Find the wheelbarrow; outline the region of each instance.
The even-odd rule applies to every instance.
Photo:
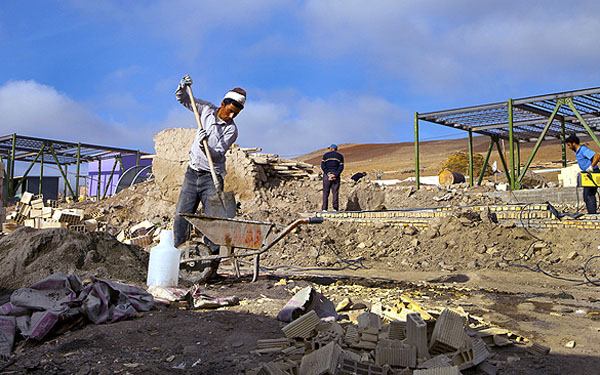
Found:
[[[300,224],[319,224],[323,222],[323,218],[317,217],[299,219],[294,221],[278,234],[270,235],[275,224],[273,223],[214,217],[192,214],[179,214],[198,230],[207,238],[220,247],[219,254],[211,254],[210,249],[198,238],[193,238],[185,243],[181,249],[182,253],[180,264],[180,277],[187,281],[200,282],[208,280],[216,271],[222,259],[232,259],[234,273],[238,279],[241,275],[239,259],[243,257],[254,257],[252,282],[256,281],[259,275],[260,261],[260,255],[268,250]],[[240,252],[236,252],[237,249],[245,249]]]

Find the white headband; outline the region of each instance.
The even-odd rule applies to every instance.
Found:
[[[244,106],[246,98],[245,96],[241,94],[234,91],[230,91],[225,95],[224,99],[227,99],[228,98],[233,100]]]

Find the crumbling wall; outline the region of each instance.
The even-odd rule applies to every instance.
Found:
[[[253,153],[261,149],[243,149],[234,144],[227,152],[225,184],[224,191],[234,191],[238,200],[254,198],[257,190],[263,186],[268,187],[270,182],[282,179],[294,179],[308,177],[312,172],[313,166],[309,164],[280,158],[276,155]],[[195,129],[167,129],[156,134],[154,138],[156,155],[153,162],[153,170],[155,181],[164,199],[176,203],[189,159],[189,151],[195,135]]]
[[[190,128],[176,128],[174,129],[167,129],[157,133],[154,137],[156,155],[153,160],[153,167],[152,167],[156,185],[158,186],[162,196],[168,201],[177,202],[180,190],[189,159],[189,152],[195,135],[196,129]]]

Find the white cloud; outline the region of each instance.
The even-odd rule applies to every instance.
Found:
[[[8,134],[15,133],[23,135],[69,141],[116,146],[131,144],[131,134],[117,124],[108,123],[97,116],[82,104],[75,101],[51,87],[29,80],[31,81],[10,81],[0,86],[0,134]]]
[[[275,100],[268,98],[248,102],[244,111],[236,121],[239,126],[239,144],[246,147],[263,147],[267,151],[290,157],[301,155],[326,146],[332,143],[342,143],[393,142],[398,140],[393,129],[410,120],[410,113],[378,97],[366,96],[353,96],[343,92],[339,92],[326,98],[293,97],[294,103],[286,99]]]
[[[567,75],[572,82],[600,78],[595,65],[600,57],[600,46],[597,41],[600,27],[597,17],[600,12],[600,4],[596,1],[578,1],[567,7],[560,1],[470,1],[424,0],[416,2],[386,0],[374,3],[357,0],[331,1],[309,0],[303,12],[306,32],[314,46],[312,52],[324,58],[351,56],[366,63],[379,66],[395,79],[406,79],[415,90],[438,93],[451,88],[456,93],[472,90],[473,86],[484,90],[496,85],[497,77],[509,82],[529,82],[546,83],[549,78],[559,80]]]

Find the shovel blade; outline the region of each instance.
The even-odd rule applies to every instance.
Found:
[[[231,192],[223,192],[222,198],[217,194],[208,197],[207,207],[204,208],[207,216],[226,218],[232,218],[236,216],[236,211],[237,207],[235,199],[234,193],[230,191]]]

